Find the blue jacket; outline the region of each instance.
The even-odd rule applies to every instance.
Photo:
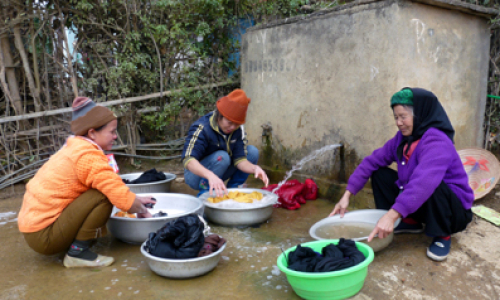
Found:
[[[187,163],[193,159],[200,161],[207,156],[219,150],[222,150],[227,152],[231,158],[234,166],[247,159],[247,141],[243,126],[240,127],[226,137],[219,129],[217,122],[213,116],[213,112],[210,112],[193,123],[190,127],[186,138],[182,155],[183,163],[184,167],[186,167]]]

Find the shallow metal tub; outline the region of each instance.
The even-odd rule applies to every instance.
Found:
[[[374,229],[378,221],[387,211],[380,209],[363,209],[345,213],[343,218],[338,215],[328,217],[317,222],[310,228],[309,233],[311,237],[317,240],[327,240],[325,238],[318,236],[316,232],[318,228],[330,224],[334,225],[350,223],[367,223],[372,224]],[[352,238],[352,240],[364,243],[371,247],[375,252],[379,251],[387,247],[393,240],[394,233],[391,233],[389,236],[383,239],[376,237],[369,243],[367,242],[368,236],[355,238]],[[401,219],[399,219],[395,222],[394,227],[398,226]],[[342,237],[332,237],[332,239],[337,239]]]
[[[150,232],[154,232],[161,228],[166,223],[195,212],[198,216],[203,214],[203,204],[201,200],[191,195],[172,193],[149,193],[147,194],[138,194],[142,196],[150,195],[156,199],[157,201],[153,209],[148,210],[153,214],[161,210],[169,215],[165,217],[140,219],[138,218],[131,218],[115,217],[114,214],[120,210],[115,207],[113,208],[111,216],[107,223],[107,227],[113,236],[125,242],[132,243],[142,243],[147,240]]]
[[[157,257],[150,254],[144,248],[146,241],[141,245],[141,253],[146,257],[148,265],[153,272],[161,276],[180,279],[196,277],[208,273],[216,267],[220,259],[222,251],[226,248],[227,242],[217,251],[207,256],[186,259],[169,259]]]
[[[137,184],[126,184],[130,189],[134,193],[166,193],[170,192],[172,181],[176,178],[175,174],[168,173],[162,172],[168,177],[164,180],[149,183]],[[140,177],[144,173],[133,173],[120,175],[121,179],[134,180]]]
[[[206,201],[210,196],[208,192],[201,195],[199,199],[203,201],[205,214],[208,219],[214,223],[227,226],[244,226],[258,224],[266,221],[271,217],[273,210],[273,204],[277,202],[278,196],[266,190],[249,188],[232,188],[227,191],[237,191],[245,193],[250,193],[256,191],[262,193],[264,196],[269,195],[275,197],[276,201],[267,205],[263,206],[241,209],[243,208],[222,208],[214,207],[213,204]]]

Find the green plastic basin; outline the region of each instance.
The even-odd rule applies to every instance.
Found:
[[[288,281],[297,295],[305,299],[345,299],[354,295],[360,291],[363,286],[368,270],[368,265],[374,260],[374,253],[372,248],[363,243],[356,242],[356,247],[365,255],[365,260],[357,265],[343,270],[328,272],[300,272],[289,269],[284,253],[280,255],[277,260],[277,265],[281,271],[285,273]],[[316,241],[300,244],[304,247],[309,247],[316,251],[321,253],[322,248],[332,243],[338,245],[339,239],[327,240]],[[296,250],[296,246],[286,250],[285,253],[288,257],[289,252]]]

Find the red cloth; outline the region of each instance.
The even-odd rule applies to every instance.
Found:
[[[214,234],[212,234],[206,237],[205,236],[204,244],[202,248],[199,252],[198,257],[206,256],[219,250],[226,242],[226,240],[218,235]]]
[[[300,181],[294,179],[286,182],[275,192],[278,196],[278,203],[273,206],[285,208],[290,210],[294,210],[300,208],[301,204],[305,204],[307,200],[315,200],[317,196],[318,189],[316,183],[311,179],[306,179],[305,183],[301,183]],[[278,185],[274,184],[262,189],[269,191],[273,191]]]

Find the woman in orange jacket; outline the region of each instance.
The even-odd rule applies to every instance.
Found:
[[[106,234],[106,223],[110,216],[113,205],[122,210],[131,213],[137,213],[138,218],[152,217],[144,205],[148,203],[156,203],[150,196],[138,196],[131,192],[109,164],[108,158],[103,151],[110,150],[116,137],[117,118],[108,108],[96,105],[90,98],[78,97],[73,101],[73,113],[71,129],[75,135],[68,138],[65,145],[47,161],[26,186],[26,191],[18,219],[18,226],[29,246],[39,253],[49,255],[67,251],[62,264],[67,267],[88,267],[109,266],[114,262],[114,258],[96,254],[89,249],[93,240]]]

